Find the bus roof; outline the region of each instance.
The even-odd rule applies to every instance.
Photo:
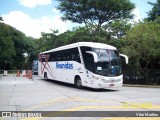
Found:
[[[42,52],[39,54],[43,53],[47,53],[57,51],[68,49],[82,46],[90,47],[94,48],[107,49],[114,50],[118,50],[113,46],[101,43],[89,42],[78,42],[76,43],[75,43],[63,46],[56,48],[43,52]]]

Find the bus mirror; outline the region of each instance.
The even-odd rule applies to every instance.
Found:
[[[126,65],[127,64],[128,64],[129,61],[128,56],[127,56],[123,54],[119,54],[120,56],[125,58]]]
[[[93,55],[94,61],[95,62],[97,63],[98,62],[98,58],[96,53],[91,51],[86,51],[86,53]]]

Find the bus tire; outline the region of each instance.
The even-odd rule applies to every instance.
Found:
[[[82,87],[82,82],[80,77],[78,76],[76,76],[75,79],[75,86],[79,89],[83,88]]]
[[[48,80],[47,73],[45,71],[44,75],[44,79],[47,80]]]

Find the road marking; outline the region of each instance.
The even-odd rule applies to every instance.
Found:
[[[121,106],[81,106],[73,108],[70,108],[63,111],[76,111],[86,109],[124,109],[122,110],[127,109],[133,109],[131,110],[135,109],[133,110],[139,109],[143,109],[141,108],[136,107],[138,108],[124,108],[126,107],[119,105]],[[154,107],[153,105],[153,108],[158,108],[156,106]],[[159,108],[160,108],[160,107],[159,106]]]
[[[98,102],[98,103],[113,102],[110,100],[98,100],[85,98],[75,97],[63,99],[61,99],[65,97],[64,96],[60,96],[62,97],[55,98],[48,101],[39,105],[35,106],[32,107],[24,110],[22,111],[28,111],[38,108],[45,106],[47,106],[60,103],[64,102],[64,103],[72,101],[83,102],[90,102],[88,103],[94,102],[92,103],[96,102],[94,103]],[[101,109],[104,108],[102,109],[106,108],[121,109],[121,108],[124,109],[134,109],[145,108],[160,109],[160,105],[154,105],[150,103],[124,103],[120,106],[102,106],[100,107]],[[94,105],[94,107],[92,106],[94,109],[95,107]],[[86,107],[87,109],[89,108],[87,107]],[[81,109],[80,107],[79,109]]]
[[[110,101],[98,100],[90,99],[86,98],[82,98],[74,97],[71,99],[72,98],[63,99],[61,98],[65,98],[63,97],[65,96],[60,96],[62,97],[59,97],[55,99],[53,99],[39,105],[31,107],[32,108],[25,109],[22,111],[31,111],[31,110],[45,106],[47,106],[53,104],[65,102],[74,101],[74,100],[80,102],[108,102]],[[63,100],[59,100],[61,99],[62,99]]]
[[[123,107],[120,106],[79,106],[81,107],[70,108],[63,111],[75,111],[87,109],[102,109],[111,108],[118,109]]]
[[[66,99],[60,100],[61,99],[65,97],[63,96],[56,98],[48,101],[39,105],[31,107],[32,108],[25,109],[21,111],[30,111],[34,109],[39,108],[44,106],[48,106],[49,105],[58,103],[63,102],[67,101],[66,102],[68,101]]]
[[[93,109],[91,110],[96,109],[117,109],[121,108],[122,110],[122,106],[78,106],[80,107],[71,108],[63,110],[60,110],[64,112],[58,112],[54,114],[51,115],[54,117],[58,116],[64,114],[66,114],[64,113],[71,111],[69,112],[83,110],[89,109]],[[139,120],[139,118],[142,118],[140,120],[160,120],[160,118],[156,119],[158,118],[150,117],[141,117],[143,118],[140,117],[118,117],[119,120]],[[48,117],[41,117],[43,118],[38,117],[36,118],[30,118],[20,119],[23,120],[40,120]],[[103,118],[99,120],[115,120],[118,118],[116,117],[112,118]]]
[[[46,117],[41,118],[43,117],[39,118],[41,117],[32,117],[28,118],[23,118],[20,120],[40,120],[45,118]]]
[[[75,101],[84,102],[100,102],[98,103],[103,102],[108,102],[112,100],[102,100],[92,99],[84,98],[74,97],[73,99],[77,100]]]
[[[60,115],[65,114],[65,112],[66,111],[68,112],[69,111],[77,111],[89,109],[95,110],[93,109],[130,109],[134,110],[141,109],[143,108],[141,104],[140,103],[141,107],[140,106],[136,106],[135,104],[126,103],[118,106],[80,106],[72,108],[64,109],[66,110],[61,110],[61,111],[65,111],[64,112],[58,112],[51,116],[55,117]],[[34,109],[42,107],[56,104],[64,102],[65,103],[70,101],[87,102],[113,102],[110,100],[99,100],[84,98],[75,97],[63,99],[65,97],[63,96],[53,99],[50,100],[42,104],[35,106],[32,107],[24,110],[25,111],[30,111]],[[20,120],[39,120],[47,118],[45,117],[41,117],[43,118],[37,117],[33,117],[35,118],[25,118]],[[137,120],[139,119],[127,117],[119,117],[122,118],[118,120]],[[152,105],[150,106],[147,104],[149,107],[150,108],[159,109],[160,107],[160,105]],[[101,118],[103,119],[99,119],[102,120],[114,120],[118,118]],[[145,117],[144,118],[143,116],[143,120],[151,120],[150,118],[144,119]],[[159,118],[157,119],[151,119],[153,120],[159,120]],[[139,118],[141,117],[136,117]]]

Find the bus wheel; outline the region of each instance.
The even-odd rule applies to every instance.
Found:
[[[44,75],[44,79],[47,80],[48,80],[47,73],[45,71]]]
[[[75,86],[80,89],[81,87],[82,89],[82,83],[80,77],[77,77],[75,80]]]

